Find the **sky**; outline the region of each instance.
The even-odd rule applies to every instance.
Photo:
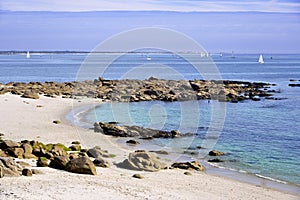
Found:
[[[0,0],[0,50],[81,50],[90,51],[106,39],[118,33],[136,28],[150,27],[167,28],[183,33],[195,40],[209,52],[229,52],[233,51],[244,53],[300,53],[300,0],[246,0],[242,1],[228,0],[132,0],[128,3],[123,0],[7,0]]]

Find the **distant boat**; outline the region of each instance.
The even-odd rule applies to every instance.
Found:
[[[151,57],[147,57],[148,62],[149,61],[153,59]]]
[[[265,63],[264,62],[262,54],[260,54],[258,62],[261,64]]]
[[[26,57],[28,60],[30,58],[30,54],[28,50],[27,52]]]
[[[232,51],[232,53],[231,58],[235,58],[234,51]]]

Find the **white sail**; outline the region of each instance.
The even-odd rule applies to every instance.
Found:
[[[28,50],[27,53],[26,58],[30,58],[30,54]]]
[[[258,62],[262,64],[263,63],[264,63],[263,57],[262,54],[259,56],[259,58]]]

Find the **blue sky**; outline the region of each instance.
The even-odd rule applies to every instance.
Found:
[[[231,51],[247,53],[300,53],[300,4],[299,0],[259,1],[246,0],[241,2],[232,0],[226,1],[216,0],[210,1],[184,0],[131,0],[130,4],[120,0],[111,1],[89,0],[1,0],[0,5],[0,36],[0,50],[91,50],[104,40],[114,35],[134,28],[151,27],[167,28],[181,32],[194,39],[210,52]],[[175,12],[164,12],[166,11],[177,11]],[[130,10],[135,12],[123,11]]]
[[[120,0],[1,0],[1,10],[22,11],[74,11],[78,12],[83,11],[87,11],[128,10],[140,11],[143,10],[178,11],[201,11],[199,12],[208,11],[210,12],[215,11],[229,12],[238,11],[249,11],[272,12],[300,12],[300,4],[299,0],[132,0],[128,1]]]

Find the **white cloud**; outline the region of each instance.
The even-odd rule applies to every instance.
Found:
[[[0,6],[1,10],[22,11],[69,11],[73,12],[90,11],[109,11],[114,10],[147,11],[151,10],[170,11],[178,11],[187,12],[194,11],[207,12],[211,11],[224,12],[249,11],[272,12],[293,12],[300,13],[300,3],[295,1],[261,0],[256,0],[240,1],[230,0],[226,1],[216,0],[209,1],[209,0],[147,0],[131,0],[129,1],[119,0],[47,0],[1,0]]]

